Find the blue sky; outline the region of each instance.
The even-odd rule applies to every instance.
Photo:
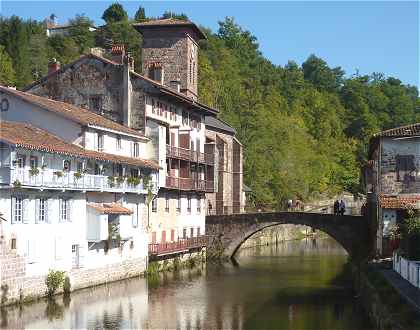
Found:
[[[379,71],[388,76],[397,77],[405,83],[420,86],[419,57],[419,1],[374,1],[370,2],[354,1],[308,1],[269,1],[265,2],[245,1],[189,1],[121,1],[128,13],[132,17],[140,4],[145,7],[147,16],[159,16],[166,10],[185,13],[195,22],[216,31],[220,20],[227,16],[233,16],[242,27],[250,31],[257,37],[263,54],[275,64],[284,65],[291,59],[300,64],[312,53],[325,59],[331,67],[341,66],[349,76],[358,70],[361,75]],[[17,0],[9,1],[0,0],[0,14],[6,16],[17,15],[21,17],[41,20],[53,13],[58,16],[59,22],[63,23],[76,14],[86,14],[98,24],[103,24],[101,18],[103,11],[114,1],[21,1]]]

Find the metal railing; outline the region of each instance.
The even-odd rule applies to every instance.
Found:
[[[166,145],[166,149],[167,157],[176,158],[200,163],[204,163],[210,165],[214,165],[214,161],[215,159],[214,154],[200,152],[191,150],[190,149]]]
[[[201,236],[197,237],[193,237],[185,239],[179,239],[178,241],[172,242],[153,243],[149,244],[149,256],[156,256],[168,254],[178,253],[190,250],[190,249],[199,248],[205,247],[207,243],[207,239],[206,236]]]
[[[16,168],[14,169],[10,169],[10,185],[16,185],[34,187],[57,188],[65,188],[79,190],[110,191],[123,192],[145,193],[145,190],[142,181],[137,185],[130,184],[125,178],[110,180],[108,176],[91,174],[87,174],[75,175],[76,172],[69,172],[55,171],[51,169],[39,170],[38,174],[34,175],[28,168]],[[152,191],[157,191],[158,187],[156,182],[152,182]]]

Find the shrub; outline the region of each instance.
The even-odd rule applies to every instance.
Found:
[[[50,270],[46,278],[45,283],[47,287],[47,295],[51,297],[52,296],[53,296],[58,288],[63,285],[65,273],[64,271],[58,271]]]
[[[420,216],[418,212],[413,210],[408,210],[408,218],[405,219],[404,223],[400,226],[401,236],[402,240],[401,245],[402,250],[408,259],[415,260],[420,260]]]
[[[111,188],[114,187],[115,183],[115,178],[112,176],[108,176],[108,183]]]
[[[128,183],[133,186],[138,186],[140,183],[140,178],[136,177],[128,177],[127,180]]]

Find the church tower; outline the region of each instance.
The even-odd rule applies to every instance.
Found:
[[[143,37],[142,56],[142,69],[144,75],[166,86],[183,93],[194,100],[198,99],[198,44],[199,40],[206,38],[202,31],[193,23],[189,21],[170,18],[167,19],[153,20],[133,24],[134,28],[141,33]]]

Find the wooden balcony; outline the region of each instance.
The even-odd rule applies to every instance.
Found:
[[[215,159],[214,154],[197,152],[198,151],[193,151],[189,149],[171,146],[170,145],[166,145],[166,149],[167,157],[169,158],[173,158],[195,162],[210,165],[214,165],[214,161]]]
[[[192,178],[188,178],[176,177],[166,176],[166,182],[165,187],[167,188],[183,190],[192,190],[206,192],[213,192],[214,190],[214,181],[204,180],[197,180]]]
[[[179,240],[174,242],[154,243],[149,244],[149,256],[159,256],[172,254],[179,253],[188,252],[192,249],[196,249],[201,248],[206,246],[207,242],[206,236],[198,236],[200,237],[195,237],[184,239]]]

